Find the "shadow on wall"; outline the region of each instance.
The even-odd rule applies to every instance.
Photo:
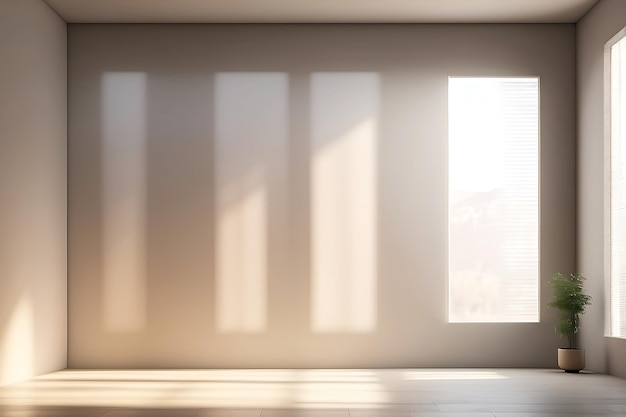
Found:
[[[107,333],[131,335],[149,331],[152,323],[172,328],[180,325],[173,314],[168,316],[168,297],[184,297],[192,293],[194,298],[187,301],[194,312],[194,305],[212,302],[214,317],[196,316],[195,321],[213,324],[215,332],[233,334],[261,333],[268,331],[268,310],[273,299],[269,283],[281,271],[277,265],[288,255],[278,243],[282,234],[288,233],[290,162],[290,78],[285,72],[221,72],[210,75],[179,75],[138,72],[105,72],[101,77],[102,221],[102,326]],[[309,76],[309,166],[296,169],[308,169],[310,208],[310,326],[313,333],[364,333],[377,329],[377,174],[380,86],[380,74],[371,72],[315,72]],[[181,277],[179,270],[194,277]]]

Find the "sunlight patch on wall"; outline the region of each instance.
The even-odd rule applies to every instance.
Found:
[[[32,303],[27,295],[21,295],[10,316],[0,340],[0,385],[9,384],[14,382],[32,377],[32,373],[34,364],[34,316]]]
[[[244,193],[238,200],[220,214],[218,230],[217,269],[218,297],[218,330],[226,332],[230,331],[247,332],[261,331],[265,329],[266,313],[267,229],[267,193],[265,188],[257,186]],[[227,194],[229,188],[234,187],[232,184],[221,189]]]
[[[311,138],[313,151],[311,167],[312,253],[312,331],[317,332],[370,332],[376,327],[377,267],[377,226],[376,193],[379,90],[379,75],[375,73],[314,73],[311,77]]]
[[[252,73],[220,73],[216,75],[215,98],[215,154],[216,234],[216,327],[218,332],[233,333],[254,333],[264,331],[267,325],[267,292],[269,245],[269,217],[270,197],[276,170],[280,164],[286,148],[288,123],[288,76],[283,73]]]
[[[138,72],[109,72],[102,76],[102,106],[103,232],[103,315],[105,330],[113,332],[134,332],[146,327],[146,218],[147,170],[146,103],[147,74]]]

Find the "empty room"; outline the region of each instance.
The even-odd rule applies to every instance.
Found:
[[[0,0],[0,417],[467,417],[626,416],[626,126],[626,13],[625,0],[321,0],[314,2],[279,0]]]

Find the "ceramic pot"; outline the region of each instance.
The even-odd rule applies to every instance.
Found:
[[[580,349],[558,348],[558,366],[566,372],[573,373],[577,373],[585,368],[585,353],[584,349]]]

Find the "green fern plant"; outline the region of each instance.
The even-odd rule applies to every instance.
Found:
[[[570,350],[577,348],[577,335],[580,330],[580,317],[584,313],[587,306],[591,304],[591,297],[583,292],[583,284],[585,277],[579,273],[571,274],[567,277],[560,273],[555,273],[552,277],[550,281],[553,291],[553,299],[548,304],[549,307],[557,308],[562,313],[555,327],[561,337],[567,338]]]

